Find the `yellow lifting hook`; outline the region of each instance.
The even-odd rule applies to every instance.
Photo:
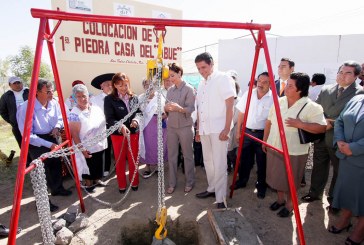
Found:
[[[167,215],[167,211],[166,207],[162,207],[160,212],[158,211],[157,210],[156,217],[156,221],[159,226],[155,233],[155,235],[156,239],[161,240],[163,240],[167,235],[167,230],[165,226],[166,224]],[[162,233],[163,231],[163,235]]]

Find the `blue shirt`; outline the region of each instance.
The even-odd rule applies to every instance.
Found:
[[[34,146],[51,148],[53,143],[43,139],[37,136],[37,134],[50,134],[54,128],[63,128],[63,121],[61,111],[58,102],[54,100],[49,101],[46,108],[42,106],[36,98],[34,108],[32,125],[30,133],[30,144]],[[23,135],[27,107],[29,102],[27,101],[20,105],[17,111],[17,120],[19,129],[22,135]]]

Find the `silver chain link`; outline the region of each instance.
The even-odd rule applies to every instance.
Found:
[[[33,187],[36,203],[44,244],[54,244],[56,238],[53,233],[48,195],[44,165],[40,158],[57,158],[61,157],[66,160],[68,169],[73,179],[75,180],[73,170],[68,167],[71,165],[68,159],[69,156],[77,152],[86,150],[87,146],[92,146],[104,139],[120,128],[124,123],[126,121],[135,113],[142,104],[147,103],[147,99],[152,91],[157,91],[158,131],[158,213],[165,205],[164,165],[163,150],[162,113],[161,97],[162,66],[159,64],[157,75],[146,91],[144,99],[140,101],[132,100],[130,103],[131,110],[126,116],[104,132],[97,135],[90,139],[88,139],[81,143],[66,148],[62,148],[53,152],[47,152],[31,162],[37,167],[30,172],[31,180]],[[126,199],[131,188],[131,184],[123,197],[119,201],[112,203],[101,200],[91,195],[89,195],[92,199],[102,204],[111,208],[115,208]],[[138,171],[138,169],[140,156],[139,151],[135,162],[133,154],[131,154],[135,168],[131,182],[132,184]],[[126,136],[128,144],[128,150],[132,153],[130,139],[130,135]],[[89,194],[86,189],[86,186],[81,186],[85,192]]]
[[[43,243],[47,245],[50,244],[54,244],[56,239],[53,233],[51,218],[50,207],[47,189],[45,170],[44,169],[44,164],[41,160],[37,159],[31,163],[36,165],[36,168],[30,172],[31,180],[32,185],[35,198],[36,205],[42,234],[43,239]]]
[[[157,104],[158,120],[157,124],[158,134],[157,133],[158,141],[158,212],[160,213],[162,208],[165,207],[165,196],[164,175],[164,160],[163,147],[164,149],[163,142],[162,121],[161,95],[161,91],[162,73],[162,64],[158,62],[158,71],[156,75],[156,81],[155,81],[157,88],[158,93],[157,94]]]

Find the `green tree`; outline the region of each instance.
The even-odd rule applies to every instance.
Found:
[[[25,83],[29,83],[31,78],[35,54],[31,47],[27,46],[22,46],[19,51],[19,54],[12,56],[11,55],[9,59],[10,63],[10,69],[12,73],[16,76],[20,77]],[[40,72],[39,77],[45,78],[48,79],[53,79],[52,73],[50,68],[48,64],[41,62],[40,68]]]
[[[3,79],[7,77],[9,70],[10,66],[10,62],[9,59],[0,59],[0,77]]]

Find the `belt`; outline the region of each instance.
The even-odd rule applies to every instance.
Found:
[[[253,129],[245,128],[248,130],[252,132],[262,132],[265,130],[263,129]]]

